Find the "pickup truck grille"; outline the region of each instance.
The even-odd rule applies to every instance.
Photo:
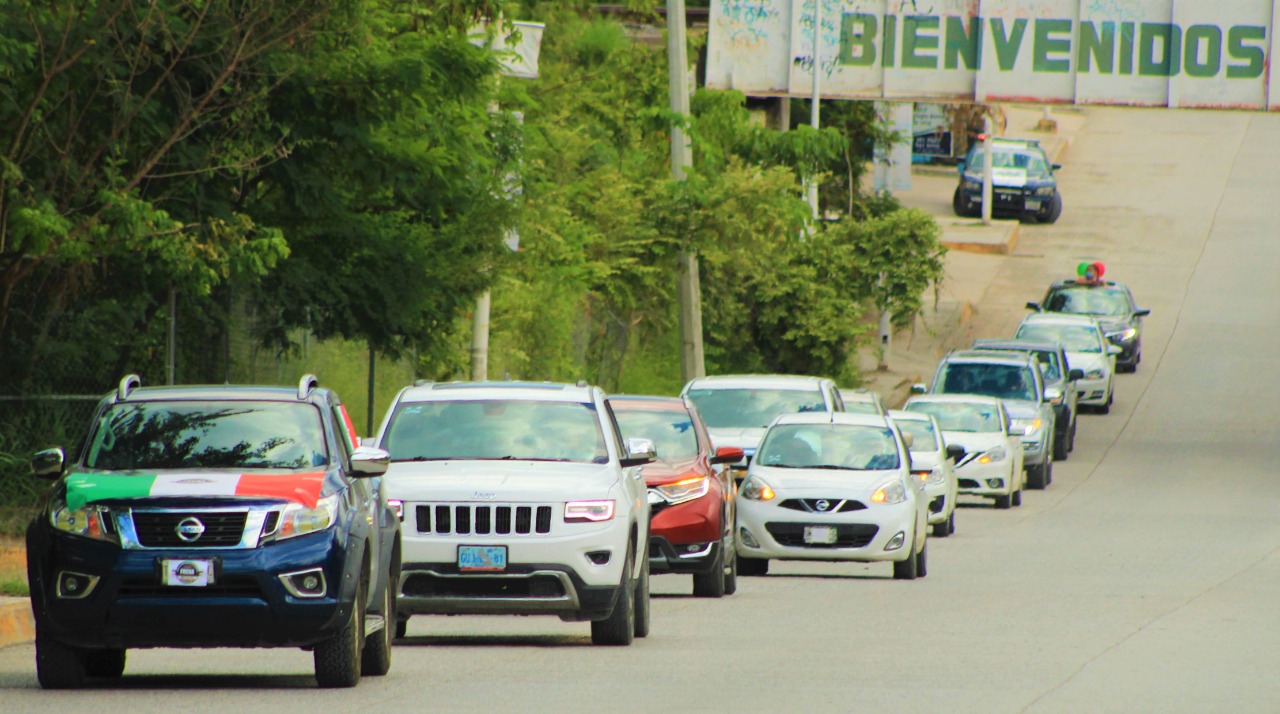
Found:
[[[419,504],[414,509],[417,533],[447,535],[545,535],[551,533],[553,505],[514,504]]]
[[[240,544],[243,538],[247,517],[247,511],[216,511],[208,512],[186,511],[146,511],[134,510],[132,516],[139,544],[149,548],[179,548],[232,547]],[[198,520],[203,529],[197,538],[189,541],[179,537],[178,526],[189,519]]]

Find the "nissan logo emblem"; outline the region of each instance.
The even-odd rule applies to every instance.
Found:
[[[185,542],[193,542],[199,539],[206,529],[204,524],[197,518],[193,517],[188,517],[181,521],[177,526],[175,530],[178,538]]]
[[[815,504],[817,510],[823,512],[827,511],[830,506],[830,501],[823,499],[822,500],[818,500]]]

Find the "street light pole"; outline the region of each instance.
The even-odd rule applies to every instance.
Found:
[[[812,86],[811,109],[811,127],[817,131],[820,127],[820,106],[821,36],[822,0],[814,0],[814,28],[812,50]],[[819,216],[818,187],[817,175],[807,177],[807,198],[811,209],[812,217],[816,222]]]
[[[698,257],[695,251],[687,247],[681,250],[678,259],[678,292],[681,339],[681,373],[683,382],[706,375],[703,347]],[[689,96],[685,1],[681,0],[667,0],[667,15],[670,108],[673,114],[686,119],[689,115]],[[673,179],[683,182],[692,163],[691,147],[683,126],[673,124],[671,131],[671,161]]]

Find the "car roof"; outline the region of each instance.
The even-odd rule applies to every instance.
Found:
[[[644,395],[615,395],[609,395],[608,399],[616,411],[656,411],[687,412],[688,408],[684,400],[679,397]]]
[[[888,410],[889,417],[896,420],[917,421],[923,421],[930,422],[934,421],[933,415],[922,412],[917,412],[899,409]]]
[[[952,351],[942,358],[943,362],[998,364],[1016,366],[1026,366],[1035,358],[1026,353],[1003,350],[961,349]]]
[[[849,413],[845,412],[800,412],[781,415],[775,420],[773,424],[837,424],[888,427],[888,421],[886,417],[878,415]]]
[[[995,350],[1046,351],[1057,352],[1063,350],[1062,344],[1055,342],[1048,342],[1027,340],[980,338],[974,340],[973,349]]]
[[[878,393],[866,388],[841,388],[838,391],[843,400],[857,400],[871,402],[882,401],[882,397]]]
[[[110,394],[116,402],[127,401],[131,402],[188,400],[199,401],[229,400],[238,401],[306,401],[298,399],[298,391],[296,387],[290,387],[255,385],[166,385],[162,386],[138,387],[128,391],[125,399],[120,399],[118,393]]]
[[[720,375],[695,378],[686,385],[685,390],[700,389],[768,388],[779,389],[819,389],[822,384],[828,380],[819,377],[796,375],[766,374],[757,374],[753,375]]]
[[[963,394],[929,394],[925,395],[913,395],[907,401],[908,406],[913,403],[973,403],[991,405],[999,404],[1002,400],[998,398],[979,395]]]
[[[1082,281],[1075,279],[1064,279],[1055,281],[1051,284],[1049,290],[1070,287],[1114,287],[1128,290],[1127,286],[1123,283],[1107,280],[1099,282],[1091,281]]]
[[[1094,317],[1080,314],[1068,313],[1046,312],[1042,313],[1032,313],[1025,316],[1021,324],[1047,324],[1095,326],[1099,325]]]
[[[535,401],[551,401],[593,403],[597,388],[584,383],[570,384],[546,382],[492,381],[478,382],[418,383],[403,390],[398,401],[476,401],[501,399]]]

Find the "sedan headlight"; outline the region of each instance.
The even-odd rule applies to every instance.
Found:
[[[768,501],[773,500],[776,496],[775,492],[768,484],[758,477],[752,476],[747,479],[742,485],[739,492],[742,497],[749,500],[762,501]]]
[[[888,505],[901,503],[905,501],[907,496],[906,488],[899,479],[895,479],[880,486],[871,496],[871,501],[875,503]]]
[[[710,488],[710,480],[703,476],[700,476],[681,480],[670,484],[652,487],[651,491],[657,493],[663,500],[672,505],[691,501],[706,495]]]
[[[1137,328],[1128,328],[1121,331],[1107,333],[1107,336],[1110,340],[1122,342],[1126,342],[1135,338],[1137,334]]]
[[[274,540],[281,540],[326,530],[336,524],[339,495],[335,494],[317,500],[316,508],[309,508],[300,503],[289,503],[281,514],[280,523],[274,535]]]
[[[984,453],[977,458],[977,463],[981,464],[985,464],[1002,461],[1007,457],[1007,451],[1002,447],[996,447]]]
[[[1038,418],[1013,418],[1012,423],[1013,427],[1017,430],[1024,436],[1034,436],[1042,428],[1042,419]]]
[[[1036,188],[1034,192],[1036,196],[1052,196],[1055,190],[1053,186],[1044,186]]]
[[[111,542],[119,542],[109,511],[105,507],[94,505],[87,505],[79,509],[69,509],[63,501],[55,504],[50,512],[50,523],[56,530],[83,537]]]
[[[981,191],[982,187],[982,183],[981,180],[976,180],[966,176],[962,184],[963,191]]]
[[[1085,371],[1085,379],[1104,379],[1106,375],[1105,369],[1098,367],[1092,368]]]
[[[941,485],[945,483],[946,479],[945,471],[939,468],[940,469],[935,469],[928,474],[927,483],[931,485]]]

